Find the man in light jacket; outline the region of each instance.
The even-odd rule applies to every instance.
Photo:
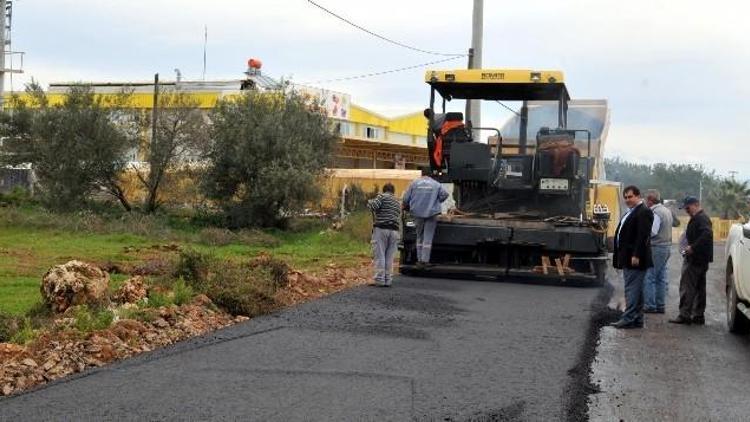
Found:
[[[653,266],[647,270],[644,285],[644,312],[665,314],[665,299],[668,283],[668,275],[667,264],[670,257],[670,250],[672,243],[673,216],[671,211],[663,205],[659,191],[651,189],[647,192],[646,205],[653,211],[654,219],[651,234],[651,250],[653,262]]]
[[[416,227],[417,267],[423,267],[429,264],[432,246],[432,242],[434,235],[437,221],[436,217],[441,213],[441,203],[447,199],[449,194],[441,184],[427,175],[424,175],[411,183],[404,194],[402,204],[404,210],[408,210],[414,218]]]

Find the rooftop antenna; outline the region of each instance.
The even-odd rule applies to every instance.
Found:
[[[203,63],[202,80],[205,81],[206,75],[207,52],[207,25],[204,25],[204,35],[203,56]]]

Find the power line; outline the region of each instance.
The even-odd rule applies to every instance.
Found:
[[[521,114],[520,114],[515,110],[508,106],[502,102],[498,100],[494,101],[506,109],[517,115],[517,116],[522,118]]]
[[[387,42],[410,50],[428,54],[441,56],[464,57],[468,54],[444,53],[421,49],[391,39],[367,29],[328,9],[312,0],[308,0],[309,3],[313,5],[334,17],[368,34]]]
[[[307,83],[303,83],[300,85],[311,84],[315,84],[335,82],[350,80],[361,79],[370,77],[377,76],[409,70],[425,67],[431,65],[455,60],[461,57],[451,57],[445,59],[424,63],[419,64],[411,66],[364,74],[358,75],[324,80],[320,80]]]

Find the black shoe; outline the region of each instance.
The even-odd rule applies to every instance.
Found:
[[[705,325],[705,320],[704,316],[700,316],[696,317],[693,317],[692,320],[692,324],[699,325]]]
[[[419,270],[423,270],[425,267],[425,263],[419,261],[414,265],[415,269]]]
[[[611,326],[618,329],[630,329],[643,328],[643,324],[641,323],[629,322],[621,320],[620,320],[616,322],[609,325]]]
[[[676,317],[678,318],[670,319],[667,321],[670,323],[686,325],[690,325],[692,321],[691,320],[691,319],[680,316]]]
[[[665,314],[665,309],[661,308],[658,308],[655,312],[655,313],[660,314]]]
[[[644,308],[643,310],[643,314],[644,313],[652,314],[659,313],[656,309],[648,308]],[[663,314],[663,311],[662,312]]]

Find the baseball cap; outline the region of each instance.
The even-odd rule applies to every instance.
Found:
[[[689,205],[699,203],[699,201],[696,197],[688,195],[683,199],[682,203],[679,208],[683,209]]]

